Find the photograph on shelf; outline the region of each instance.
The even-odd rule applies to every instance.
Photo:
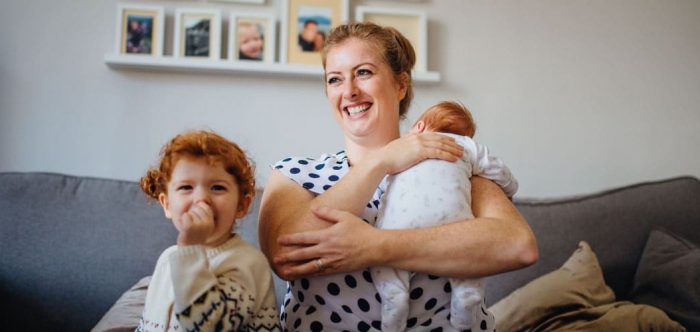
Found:
[[[282,12],[284,16],[282,21],[281,46],[281,54],[280,63],[297,64],[320,65],[321,61],[320,52],[323,46],[327,35],[331,28],[346,22],[348,18],[348,0],[282,0],[283,8]]]
[[[427,72],[427,17],[425,12],[412,10],[408,10],[393,8],[366,6],[357,6],[355,12],[355,20],[363,22],[372,22],[382,26],[389,26],[395,28],[407,38],[415,48],[416,56],[415,72]]]
[[[120,4],[118,7],[117,19],[116,48],[119,54],[130,54],[148,56],[162,56],[164,13],[163,7],[125,4]]]
[[[274,16],[270,15],[250,13],[235,13],[230,15],[229,26],[228,53],[229,60],[242,61],[257,61],[266,63],[270,63],[274,62],[275,52],[276,37],[275,28],[275,20]]]
[[[213,2],[232,3],[251,4],[264,4],[265,2],[265,0],[212,0]]]
[[[175,58],[209,59],[213,60],[217,60],[221,58],[220,48],[221,42],[221,11],[213,9],[197,9],[179,8],[175,10],[175,35],[173,52]]]

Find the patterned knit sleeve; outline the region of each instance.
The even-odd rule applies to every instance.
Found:
[[[174,297],[175,301],[173,310],[181,328],[185,331],[235,331],[244,330],[267,331],[280,331],[278,316],[272,303],[270,310],[255,310],[257,301],[255,291],[246,287],[244,282],[238,280],[234,271],[217,276],[210,270],[205,249],[201,246],[186,246],[171,254],[171,276],[174,286]]]

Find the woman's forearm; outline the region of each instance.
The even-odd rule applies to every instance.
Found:
[[[473,189],[472,206],[476,219],[468,220],[431,228],[381,231],[375,249],[378,253],[376,265],[385,265],[400,269],[451,277],[468,278],[487,276],[520,268],[533,264],[537,259],[537,246],[534,236],[527,223],[497,185],[487,180],[475,177],[472,181]]]
[[[284,251],[292,250],[294,247],[280,245],[277,240],[282,235],[322,229],[328,227],[330,223],[318,217],[311,212],[313,206],[326,206],[347,211],[357,216],[361,214],[385,174],[379,163],[369,161],[355,166],[331,188],[322,194],[316,196],[294,182],[278,171],[273,171],[263,194],[259,218],[259,241],[263,252],[267,256],[278,275],[282,266],[274,263],[271,259]]]

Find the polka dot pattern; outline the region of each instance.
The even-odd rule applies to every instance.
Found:
[[[288,283],[288,289],[283,302],[281,315],[282,325],[286,331],[371,331],[376,332],[381,330],[381,300],[374,286],[370,272],[365,270],[358,272],[312,278],[304,278]],[[451,290],[446,278],[423,274],[416,274],[411,280],[409,320],[406,321],[407,331],[454,331],[449,322],[450,294]],[[315,194],[321,194],[340,181],[349,169],[347,155],[342,151],[336,154],[325,154],[316,159],[292,157],[281,160],[271,167],[294,181],[300,186]],[[375,221],[384,191],[386,181],[382,181],[360,217],[366,221]],[[486,331],[493,331],[495,324],[490,321],[485,320]]]

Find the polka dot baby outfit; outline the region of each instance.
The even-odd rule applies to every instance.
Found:
[[[285,331],[381,331],[381,298],[377,292],[368,269],[365,270],[320,277],[304,278],[289,282],[281,312],[282,325]],[[451,285],[446,278],[424,274],[415,274],[411,280],[409,316],[406,323],[407,331],[455,331],[449,323]],[[323,193],[340,180],[349,170],[348,159],[344,151],[334,154],[324,154],[317,159],[292,157],[284,159],[273,165],[275,169],[316,195]],[[360,217],[367,222],[373,224],[376,220],[383,190],[378,187],[373,196]],[[482,331],[493,331],[493,319],[481,325]]]

